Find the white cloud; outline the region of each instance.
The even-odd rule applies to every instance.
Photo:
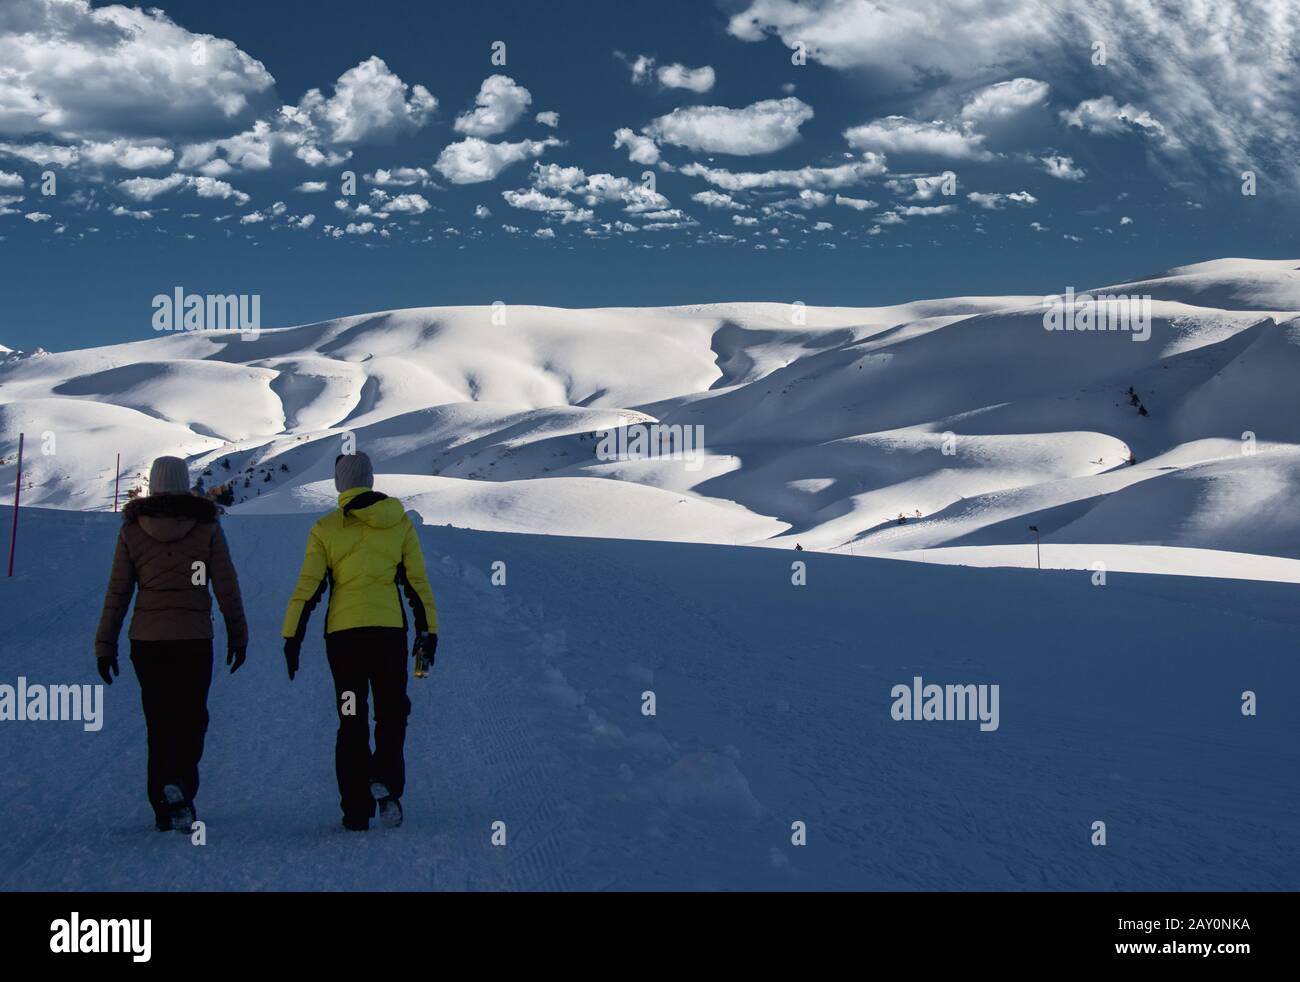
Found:
[[[205,176],[197,176],[174,173],[164,178],[138,177],[118,182],[117,188],[137,202],[148,202],[165,193],[184,187],[192,188],[199,197],[227,199],[234,198],[239,205],[247,204],[249,196],[231,186],[227,182]]]
[[[982,88],[969,95],[960,113],[962,119],[977,126],[1008,119],[1028,109],[1042,104],[1049,95],[1050,87],[1046,82],[1026,77],[1019,77]]]
[[[648,55],[638,55],[633,59],[629,59],[620,52],[616,52],[617,56],[623,59],[628,65],[631,75],[634,84],[644,84],[649,81],[655,60]]]
[[[956,174],[950,170],[940,174],[915,176],[905,179],[900,178],[887,180],[886,187],[896,195],[905,195],[914,201],[927,201],[945,192],[952,195],[956,190]]]
[[[34,223],[41,223],[49,220],[52,216],[46,213],[36,211],[35,211],[24,214],[25,219]]]
[[[950,214],[956,212],[956,206],[949,204],[944,205],[928,206],[907,205],[893,209],[896,214],[909,217],[929,217]]]
[[[164,178],[138,177],[125,180],[118,183],[118,188],[130,197],[139,202],[148,202],[162,194],[180,187],[186,180],[185,175],[175,173]]]
[[[274,80],[262,64],[230,41],[184,30],[160,10],[115,5],[92,8],[88,0],[30,0],[6,5],[0,25],[0,133],[19,135],[51,133],[62,139],[111,139],[127,136],[165,136],[177,131],[196,132],[234,125],[272,97]],[[195,66],[195,51],[201,52],[203,64]]]
[[[418,184],[426,185],[430,183],[430,174],[426,169],[419,167],[398,167],[390,170],[381,168],[377,169],[372,173],[364,175],[364,179],[369,183],[385,187],[409,187]]]
[[[507,76],[496,74],[484,80],[476,97],[474,109],[457,117],[454,124],[455,130],[468,136],[484,138],[498,135],[506,131],[524,114],[532,101],[530,92]]]
[[[535,121],[550,128],[557,128],[559,124],[559,113],[555,111],[543,111],[535,115]]]
[[[1163,141],[1170,139],[1164,126],[1149,113],[1130,104],[1119,105],[1113,97],[1108,96],[1082,101],[1074,109],[1061,111],[1060,118],[1069,126],[1083,129],[1090,133],[1111,135],[1136,131]]]
[[[211,167],[218,159],[228,168],[240,168],[259,171],[271,167],[275,136],[269,123],[259,120],[249,129],[226,138],[183,146],[179,166],[184,169],[196,169],[202,167]],[[215,155],[222,154],[220,158]]]
[[[1038,199],[1027,191],[1009,193],[993,192],[988,193],[980,192],[972,192],[967,195],[968,200],[986,210],[1000,210],[1009,202],[1025,205],[1037,204]]]
[[[479,183],[492,180],[506,168],[531,157],[538,157],[551,147],[561,145],[555,137],[539,141],[525,140],[515,143],[489,143],[477,138],[471,137],[445,147],[433,167],[448,180],[456,184]]]
[[[778,36],[789,47],[802,41],[812,58],[833,68],[866,69],[900,87],[939,77],[968,78],[1024,56],[1026,45],[1048,38],[1060,15],[1034,18],[1034,10],[1051,6],[1046,2],[1015,3],[1004,0],[932,0],[924,6],[902,0],[879,0],[870,4],[856,0],[753,0],[746,9],[734,15],[727,26],[732,35],[744,41],[758,41],[770,34]]]
[[[642,184],[635,183],[628,178],[605,173],[588,175],[579,167],[535,163],[531,175],[533,187],[531,191],[509,191],[502,193],[513,206],[534,210],[564,213],[567,220],[580,220],[566,216],[579,213],[577,207],[563,196],[570,195],[580,197],[589,208],[608,203],[622,204],[628,213],[640,213],[666,209],[672,204],[664,195]]]
[[[142,170],[163,166],[171,163],[175,155],[171,148],[157,143],[135,143],[122,139],[103,142],[88,141],[79,147],[79,159],[98,166],[112,165],[128,170]]]
[[[644,220],[654,222],[679,221],[688,218],[680,209],[666,209],[643,214],[639,217]]]
[[[489,218],[491,215],[491,210],[486,206],[481,204],[475,205],[474,213],[475,217],[481,220]]]
[[[859,211],[864,211],[878,206],[876,201],[845,196],[837,194],[833,200],[836,205],[847,207]]]
[[[6,172],[0,169],[0,188],[20,188],[24,187],[24,181],[21,175],[15,172]]]
[[[381,58],[372,56],[341,75],[335,83],[333,95],[327,98],[317,89],[309,90],[298,103],[299,113],[306,116],[328,143],[345,145],[386,140],[398,135],[415,131],[422,127],[437,107],[437,101],[423,85],[409,86],[393,73]]]
[[[540,238],[553,239],[557,236],[554,230],[548,227],[538,228],[533,234],[536,237]]]
[[[385,202],[383,206],[386,212],[412,214],[421,214],[429,210],[432,205],[419,193],[404,193],[395,196]]]
[[[774,170],[762,172],[734,172],[724,169],[712,168],[699,163],[693,163],[681,168],[682,175],[699,177],[727,191],[735,191],[783,187],[825,189],[841,188],[861,183],[867,178],[884,173],[886,169],[883,158],[870,153],[864,155],[865,160],[829,167],[805,167],[793,170]]]
[[[574,166],[564,166],[554,163],[542,164],[535,162],[530,176],[534,187],[544,191],[558,192],[562,194],[576,194],[587,184],[587,176],[581,168]]]
[[[869,123],[849,128],[843,134],[849,145],[857,149],[886,153],[915,154],[979,161],[989,161],[995,156],[982,147],[983,136],[969,129],[941,121],[924,122],[901,116],[890,116]]]
[[[710,65],[692,69],[678,62],[656,68],[656,59],[644,54],[631,58],[619,52],[614,52],[620,58],[628,65],[634,84],[647,84],[652,78],[657,79],[661,88],[684,88],[701,94],[712,90],[716,80],[716,73]]]
[[[710,65],[692,69],[678,63],[659,67],[656,73],[660,85],[666,88],[682,88],[702,94],[712,90],[716,80],[715,71]]]
[[[240,217],[240,224],[255,224],[260,223],[266,220],[266,216],[259,211],[255,211]]]
[[[782,99],[764,100],[740,109],[717,106],[699,106],[681,107],[652,121],[642,132],[658,141],[709,153],[725,153],[737,155],[751,155],[775,152],[789,146],[799,138],[799,126],[814,116],[813,108],[793,96]]]
[[[735,201],[730,194],[718,192],[710,189],[692,195],[691,199],[711,209],[738,210],[745,210],[745,205]]]
[[[670,204],[669,200],[659,192],[639,183],[633,183],[630,179],[605,173],[590,175],[579,190],[588,206],[609,202],[623,203],[626,211],[634,213],[666,209]]]
[[[383,60],[373,56],[343,73],[335,82],[333,94],[327,97],[317,88],[310,89],[296,105],[283,105],[271,120],[258,119],[249,128],[228,137],[191,143],[183,147],[179,166],[183,169],[196,169],[208,176],[221,177],[234,168],[268,169],[281,154],[289,154],[311,167],[337,166],[352,156],[350,147],[364,143],[383,143],[421,128],[436,109],[438,101],[421,85],[409,86],[389,70]]]
[[[1291,80],[1298,76],[1300,26],[1292,0],[1276,0],[1225,7],[1207,2],[1170,4],[1155,0],[1095,0],[1073,4],[1050,0],[872,0],[752,0],[729,21],[733,36],[756,42],[774,34],[789,45],[802,40],[813,59],[832,67],[864,73],[879,88],[925,92],[935,96],[934,104],[953,103],[974,87],[1025,73],[1052,79],[1100,78],[1118,106],[1143,106],[1164,129],[1167,139],[1155,146],[1168,162],[1193,171],[1212,169],[1233,173],[1264,160],[1300,187],[1300,112]],[[1104,68],[1090,64],[1096,40],[1104,43],[1110,56]]]
[[[154,214],[148,210],[143,210],[135,211],[127,209],[120,204],[109,209],[111,214],[118,217],[130,217],[137,220],[151,220]]]
[[[323,181],[310,181],[299,184],[294,190],[303,193],[319,193],[327,190],[327,183]]]
[[[511,207],[540,212],[561,212],[574,210],[575,204],[566,198],[549,196],[534,188],[533,189],[507,190],[502,192],[502,197]]]
[[[807,211],[815,208],[825,207],[832,203],[832,197],[822,192],[806,188],[799,191],[798,197],[778,201],[771,208],[797,207]]]
[[[615,131],[615,141],[613,145],[615,149],[626,147],[629,153],[629,161],[645,165],[654,165],[660,160],[660,150],[655,140],[650,137],[635,133],[630,128],[621,128]]]
[[[1039,158],[1048,174],[1059,179],[1074,181],[1082,180],[1086,176],[1086,172],[1081,168],[1077,167],[1071,157],[1059,155],[1050,155]]]
[[[198,196],[204,198],[233,199],[241,206],[247,203],[250,199],[249,195],[236,189],[227,182],[205,176],[196,176],[189,178],[188,183],[195,191]]]
[[[79,158],[79,153],[76,147],[44,143],[35,143],[24,145],[8,143],[0,143],[0,155],[16,157],[43,166],[50,164],[66,167],[73,165]]]

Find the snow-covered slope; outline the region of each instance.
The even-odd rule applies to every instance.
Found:
[[[199,807],[208,844],[154,831],[144,792],[145,736],[135,675],[125,657],[97,733],[74,722],[0,722],[0,889],[338,889],[1300,889],[1300,610],[1291,585],[1112,574],[1099,587],[1088,572],[961,569],[806,553],[807,586],[791,584],[793,554],[765,549],[493,533],[424,526],[420,534],[440,612],[442,641],[431,678],[412,681],[404,828],[359,835],[340,831],[333,765],[335,711],[317,611],[294,683],[287,680],[277,635],[312,517],[233,514],[223,520],[248,607],[251,642],[247,665],[232,678],[217,661]],[[21,518],[16,577],[0,580],[0,684],[96,682],[90,643],[118,523],[113,515],[34,509]],[[897,721],[891,717],[892,687],[919,677],[937,684],[999,685],[998,729],[982,733],[976,721]],[[1244,690],[1257,694],[1258,716],[1241,714]],[[491,845],[492,823],[505,822],[506,846]],[[806,823],[807,845],[792,844],[792,823]],[[1106,822],[1106,846],[1091,844],[1096,821]],[[505,563],[505,585],[490,584],[493,563]],[[655,716],[643,715],[644,692],[655,693]]]
[[[0,480],[11,481],[17,433],[29,436],[24,500],[48,507],[109,510],[118,451],[125,488],[142,488],[149,459],[164,452],[185,455],[208,486],[233,481],[236,514],[317,510],[345,438],[372,455],[381,473],[403,475],[402,487],[426,522],[496,530],[763,545],[923,558],[940,549],[961,549],[975,561],[1023,562],[1034,524],[1059,559],[1093,565],[1102,546],[1178,547],[1156,564],[1174,571],[1195,549],[1300,560],[1300,520],[1288,506],[1300,493],[1300,261],[1227,259],[1180,268],[1101,291],[1151,297],[1151,338],[1138,342],[1130,332],[1044,331],[1042,296],[963,298],[861,309],[751,303],[648,309],[435,307],[379,313],[263,332],[253,341],[232,333],[181,333],[87,350],[17,357],[0,364]],[[596,453],[603,430],[657,422],[698,432],[702,444],[689,459],[604,459]],[[1247,558],[1228,565],[1245,576],[1260,575]],[[1181,571],[1225,568],[1211,556]]]

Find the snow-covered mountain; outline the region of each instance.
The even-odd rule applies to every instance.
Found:
[[[34,505],[85,510],[111,509],[116,453],[122,453],[122,489],[141,488],[150,458],[163,453],[183,454],[208,486],[231,482],[234,514],[319,510],[332,496],[332,463],[348,434],[375,459],[381,489],[400,495],[430,523],[493,530],[831,549],[946,562],[1034,564],[1032,524],[1041,531],[1044,565],[1192,572],[1300,580],[1300,563],[1220,555],[1233,552],[1300,560],[1300,513],[1290,506],[1300,488],[1300,261],[1224,259],[1088,292],[1150,298],[1150,331],[1046,331],[1043,296],[963,297],[876,308],[824,308],[754,302],[646,309],[435,307],[391,311],[263,332],[250,341],[233,332],[160,333],[138,342],[0,362],[0,479],[11,483],[18,432],[29,438],[23,500]],[[701,441],[686,458],[638,454],[636,432],[654,422]]]

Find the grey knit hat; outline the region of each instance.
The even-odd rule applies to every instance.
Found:
[[[336,458],[335,469],[335,480],[336,490],[341,493],[350,489],[359,487],[372,488],[374,481],[373,467],[369,458],[365,453],[359,452],[340,455]]]
[[[150,495],[169,494],[188,494],[191,490],[187,465],[184,460],[173,456],[162,456],[153,461],[149,477],[149,491]]]

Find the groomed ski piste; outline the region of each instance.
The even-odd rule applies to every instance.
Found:
[[[1300,715],[1296,701],[1300,620],[1293,585],[1116,573],[1096,587],[1089,572],[958,568],[805,552],[807,586],[791,584],[793,553],[722,546],[507,534],[427,527],[420,532],[442,618],[439,658],[429,679],[412,680],[405,826],[361,834],[341,831],[333,773],[334,701],[318,624],[313,624],[297,680],[287,681],[277,633],[311,519],[306,516],[251,517],[224,523],[241,570],[252,639],[247,665],[232,677],[218,663],[198,807],[208,845],[154,830],[143,790],[145,738],[137,685],[129,664],[107,693],[102,730],[87,733],[78,722],[5,723],[0,782],[4,802],[0,889],[514,889],[1294,889],[1300,881]],[[115,516],[35,509],[23,517],[16,577],[1,581],[0,679],[38,682],[97,681],[90,645]],[[999,729],[982,732],[977,721],[894,721],[890,689],[920,676],[927,682],[999,684]],[[1258,693],[1258,716],[1241,715],[1244,690]],[[792,845],[792,822],[806,822],[807,846]],[[506,586],[490,585],[494,562],[505,562]],[[1095,821],[1106,822],[1107,845],[1092,845]],[[505,822],[506,845],[492,846],[493,823]],[[644,692],[655,692],[656,716],[642,715]]]
[[[807,310],[807,326],[793,327],[780,304],[630,311],[509,310],[510,345],[484,335],[487,310],[428,308],[264,332],[258,342],[191,334],[79,352],[9,356],[0,371],[1,479],[12,489],[17,432],[29,439],[14,577],[0,583],[0,684],[96,683],[91,645],[118,522],[111,508],[112,453],[123,452],[124,485],[158,453],[188,454],[193,473],[250,475],[223,521],[240,574],[252,637],[247,666],[231,678],[217,661],[198,809],[208,843],[154,831],[144,795],[144,724],[128,652],[96,733],[75,722],[0,722],[0,889],[402,889],[1295,889],[1300,886],[1300,618],[1299,417],[1295,411],[1300,264],[1223,259],[1113,290],[1153,296],[1152,338],[1043,331],[1041,298],[976,298],[871,310]],[[417,518],[442,621],[438,662],[428,680],[412,680],[405,827],[356,835],[340,831],[333,770],[334,704],[317,611],[296,681],[286,679],[278,631],[312,519],[330,505],[328,471],[345,432],[375,458],[378,490],[401,497]],[[632,418],[704,425],[703,461],[593,460],[593,432]],[[894,719],[892,690],[922,684],[998,685],[998,722]],[[1123,396],[1131,385],[1151,411],[1141,418]]]

